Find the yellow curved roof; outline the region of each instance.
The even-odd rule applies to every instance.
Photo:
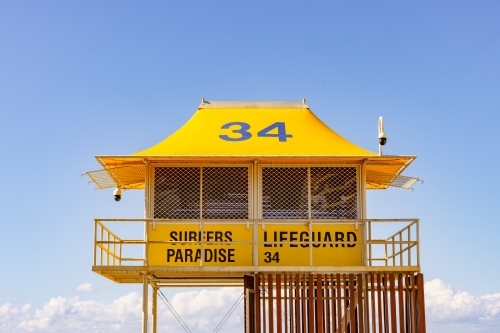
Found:
[[[151,147],[126,156],[103,155],[95,157],[104,168],[101,173],[95,172],[87,173],[99,187],[103,188],[95,177],[104,177],[117,186],[125,189],[144,188],[145,162],[156,163],[194,162],[201,163],[222,162],[226,163],[243,162],[251,163],[256,160],[260,163],[342,163],[365,164],[367,171],[366,188],[387,188],[399,177],[399,181],[407,181],[399,174],[416,158],[412,156],[380,156],[373,152],[362,148],[348,141],[324,124],[309,108],[304,102],[207,102],[203,100],[197,111],[187,123],[174,133],[159,143]]]
[[[170,136],[156,145],[133,154],[133,156],[211,156],[229,156],[233,157],[268,156],[376,156],[373,152],[366,150],[348,141],[332,130],[313,114],[309,108],[242,108],[230,107],[228,108],[200,108],[186,124]]]

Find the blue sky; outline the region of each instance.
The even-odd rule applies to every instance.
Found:
[[[0,306],[21,309],[26,303],[39,310],[54,297],[109,303],[132,292],[140,292],[139,286],[116,285],[91,272],[93,219],[97,217],[142,217],[142,192],[127,193],[119,204],[114,202],[110,191],[94,191],[79,174],[99,168],[93,156],[100,154],[127,154],[152,146],[179,128],[195,111],[202,97],[211,100],[299,100],[305,97],[313,111],[334,130],[360,146],[376,151],[376,119],[382,115],[389,138],[385,154],[419,155],[406,173],[426,180],[414,192],[401,190],[377,191],[368,193],[368,216],[375,218],[421,218],[422,268],[427,282],[439,279],[457,294],[464,292],[477,301],[500,292],[495,276],[500,274],[499,220],[494,210],[500,203],[496,189],[500,159],[497,153],[500,103],[500,3],[493,1],[346,2],[336,1],[202,1],[184,2],[150,1],[146,3],[131,1],[5,1],[0,3],[0,139],[2,185],[0,191]],[[481,311],[469,316],[466,322],[475,327],[485,327]],[[12,323],[12,316],[5,331],[23,330]],[[465,320],[436,317],[436,326],[444,321]],[[500,317],[494,315],[489,323],[500,325]],[[89,282],[93,288],[76,288]],[[172,298],[180,291],[167,291]],[[432,286],[450,290],[435,282]],[[36,329],[57,331],[54,327]]]

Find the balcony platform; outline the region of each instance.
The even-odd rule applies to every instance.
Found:
[[[118,283],[142,283],[143,279],[143,274],[147,274],[163,285],[180,287],[185,286],[243,286],[243,276],[262,273],[271,274],[298,274],[311,273],[334,274],[338,273],[343,274],[357,274],[368,273],[391,274],[409,273],[420,272],[420,266],[317,266],[313,267],[307,266],[283,266],[275,267],[261,266],[251,267],[255,270],[251,270],[246,266],[237,266],[183,267],[161,266],[93,266],[92,271]]]

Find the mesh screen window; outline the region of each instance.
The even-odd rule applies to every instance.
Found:
[[[357,191],[357,176],[355,167],[311,167],[310,171],[311,175],[311,219],[358,219]]]
[[[308,219],[308,172],[307,168],[274,167],[264,167],[262,170],[262,218],[267,219]]]
[[[179,219],[248,219],[249,191],[248,167],[155,167],[154,180],[154,218]]]
[[[262,167],[262,219],[308,219],[310,214],[310,219],[358,219],[358,190],[357,167]],[[311,208],[309,212],[309,201]]]

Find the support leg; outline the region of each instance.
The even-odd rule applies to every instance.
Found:
[[[142,329],[142,333],[148,333],[148,285],[149,283],[147,274],[146,271],[143,275],[143,304]]]
[[[158,288],[157,283],[153,283],[152,286],[152,333],[157,333],[157,292]]]

